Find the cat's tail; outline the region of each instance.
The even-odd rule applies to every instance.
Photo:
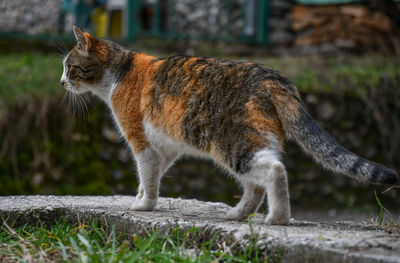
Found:
[[[380,164],[364,159],[349,151],[341,145],[323,129],[314,122],[300,98],[296,88],[289,83],[283,83],[279,81],[265,81],[273,103],[287,135],[298,143],[304,151],[314,158],[319,163],[324,167],[335,172],[341,173],[360,180],[383,184],[399,184],[399,178],[396,172]]]

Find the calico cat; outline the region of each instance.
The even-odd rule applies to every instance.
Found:
[[[110,108],[117,126],[131,148],[136,161],[140,183],[138,193],[133,202],[131,209],[149,211],[156,206],[161,178],[174,161],[184,154],[210,158],[231,173],[243,187],[244,192],[240,201],[227,215],[228,219],[243,220],[257,210],[267,193],[269,212],[264,222],[270,224],[288,224],[290,216],[288,181],[285,169],[280,159],[285,139],[293,139],[310,155],[325,168],[357,179],[383,184],[395,184],[400,182],[396,172],[378,164],[359,157],[344,148],[312,120],[295,86],[277,72],[258,64],[238,62],[206,57],[175,56],[159,58],[126,49],[111,41],[94,38],[88,33],[73,27],[77,45],[68,53],[63,62],[64,69],[60,84],[69,91],[79,94],[89,91],[102,99]]]

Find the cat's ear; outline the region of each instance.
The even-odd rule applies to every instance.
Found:
[[[73,30],[77,43],[77,49],[85,55],[87,55],[88,54],[92,44],[91,38],[92,38],[90,34],[86,32],[82,31],[82,30],[75,26],[73,26]]]

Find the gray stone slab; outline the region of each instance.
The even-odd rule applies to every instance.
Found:
[[[216,233],[219,244],[237,249],[245,246],[251,237],[257,236],[257,245],[262,249],[262,253],[274,256],[284,249],[280,262],[400,262],[400,233],[389,233],[370,224],[366,223],[343,222],[331,223],[308,222],[292,220],[291,226],[270,226],[263,224],[262,216],[255,216],[252,220],[251,226],[246,222],[238,222],[226,220],[224,215],[230,208],[226,204],[167,198],[161,198],[154,212],[139,212],[130,210],[131,196],[9,196],[0,198],[0,216],[4,219],[18,217],[20,221],[27,222],[34,220],[51,220],[64,216],[73,220],[81,220],[96,217],[102,222],[111,225],[115,225],[117,231],[129,234],[150,232],[157,228],[166,233],[172,228],[178,226],[184,230],[191,228],[195,225],[201,232],[195,238],[203,241]]]

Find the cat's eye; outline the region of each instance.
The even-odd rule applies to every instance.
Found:
[[[95,69],[92,67],[86,67],[86,68],[76,65],[69,65],[70,67],[75,68],[84,73],[87,73],[93,70]]]
[[[87,69],[79,66],[75,66],[75,67],[84,73],[87,73],[89,71]]]

